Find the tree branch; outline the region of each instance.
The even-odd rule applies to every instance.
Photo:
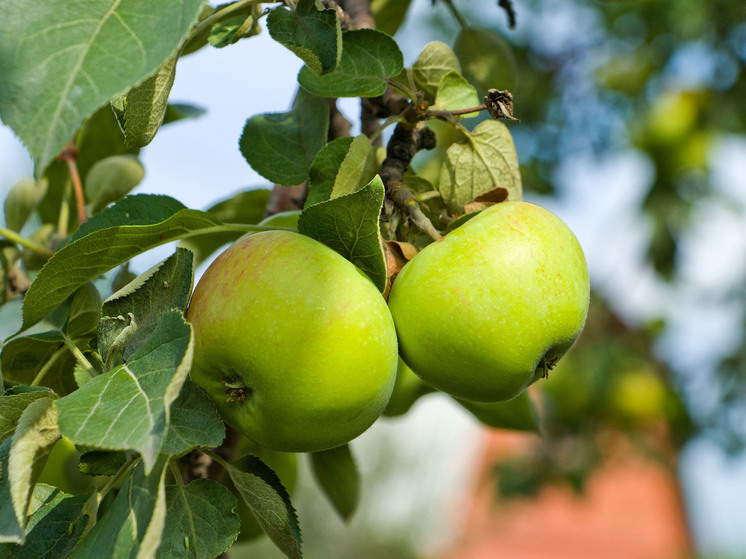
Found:
[[[422,211],[416,198],[406,185],[403,178],[404,173],[408,168],[415,154],[422,149],[434,149],[436,140],[435,134],[421,122],[412,123],[408,122],[400,122],[395,129],[393,134],[387,145],[387,156],[382,165],[381,178],[391,199],[400,207],[405,208],[412,222],[435,241],[442,239],[441,235]]]
[[[370,4],[369,0],[342,0],[341,5],[350,18],[352,24],[351,29],[376,28],[375,18],[370,8]]]

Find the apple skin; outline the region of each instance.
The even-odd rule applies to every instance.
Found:
[[[396,325],[402,358],[425,382],[456,397],[477,402],[491,402],[512,399],[544,374],[572,345],[584,326],[588,308],[590,288],[586,263],[582,250],[570,229],[552,213],[536,205],[524,202],[503,202],[490,207],[438,241],[427,246],[405,265],[393,284],[389,299],[389,305]]]
[[[381,415],[390,397],[395,380],[397,361],[397,342],[394,324],[385,301],[369,278],[335,251],[308,237],[293,232],[273,231],[244,236],[219,256],[205,272],[193,294],[187,316],[194,329],[194,354],[190,377],[213,397],[222,419],[260,446],[286,452],[312,452],[336,447],[359,436]]]
[[[81,454],[67,437],[61,437],[54,445],[48,457],[45,465],[37,482],[44,483],[54,486],[66,493],[73,494],[80,494],[90,491],[94,484],[93,478],[81,473],[78,468],[78,461]]]

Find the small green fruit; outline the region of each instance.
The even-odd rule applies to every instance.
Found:
[[[384,416],[393,417],[405,414],[419,398],[435,390],[424,382],[399,358],[395,385],[389,402],[384,412]]]
[[[245,236],[224,252],[210,266],[195,289],[187,316],[193,327],[195,342],[191,378],[212,396],[223,419],[258,445],[276,450],[292,452],[311,452],[336,447],[357,437],[379,417],[388,402],[396,378],[397,344],[393,321],[384,299],[370,280],[337,252],[310,238],[294,232],[274,231]]]
[[[557,217],[541,207],[526,202],[505,202],[494,205],[449,234],[441,241],[429,245],[405,265],[392,287],[389,305],[396,324],[402,358],[425,382],[456,397],[479,402],[493,402],[511,399],[550,370],[561,356],[571,347],[584,325],[589,303],[589,278],[582,250],[569,228]]]
[[[62,437],[55,444],[48,457],[45,465],[37,481],[59,488],[63,492],[71,494],[80,494],[91,490],[93,486],[93,479],[79,471],[78,464],[80,453],[69,439]]]

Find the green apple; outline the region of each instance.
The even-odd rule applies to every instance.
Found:
[[[194,329],[194,355],[190,377],[212,396],[223,419],[251,440],[264,447],[289,452],[312,452],[336,447],[360,435],[381,415],[389,399],[396,378],[397,344],[394,323],[385,301],[372,282],[349,261],[319,242],[295,232],[272,231],[245,236],[220,255],[205,272],[193,294],[187,316]]]
[[[583,252],[571,230],[552,213],[536,205],[524,202],[503,202],[490,207],[437,242],[427,246],[405,265],[393,284],[389,299],[389,305],[396,325],[402,358],[425,382],[458,398],[481,402],[501,401],[513,398],[533,382],[545,375],[571,346],[583,328],[589,304],[589,278]]]
[[[69,439],[62,437],[54,445],[48,457],[45,465],[37,482],[55,486],[65,493],[78,494],[90,491],[94,483],[92,478],[80,472],[78,468],[78,461],[81,454]]]
[[[611,407],[623,420],[633,423],[638,423],[665,418],[669,399],[668,389],[664,383],[653,370],[640,370],[626,371],[616,378],[611,388],[610,401]]]
[[[419,398],[435,390],[420,379],[399,357],[396,380],[390,400],[383,414],[389,417],[396,417],[405,414]]]

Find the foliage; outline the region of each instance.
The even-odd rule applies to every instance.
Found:
[[[196,108],[167,102],[180,57],[202,48],[222,48],[255,35],[265,14],[270,36],[304,61],[295,100],[288,112],[253,116],[247,120],[238,146],[249,164],[278,189],[305,183],[303,210],[290,227],[329,246],[357,266],[385,294],[403,261],[465,220],[458,219],[507,198],[520,201],[522,190],[514,144],[507,126],[482,118],[477,88],[505,87],[484,77],[490,58],[463,66],[445,42],[427,44],[412,68],[405,68],[397,42],[385,31],[364,28],[343,11],[309,0],[267,6],[244,0],[210,8],[197,1],[153,5],[134,0],[111,3],[13,0],[0,6],[4,30],[0,43],[0,115],[26,145],[35,161],[35,177],[18,182],[6,198],[2,251],[3,302],[23,296],[22,327],[4,345],[1,356],[4,394],[0,398],[1,472],[0,556],[216,557],[229,548],[239,535],[238,499],[286,557],[302,557],[301,524],[281,479],[259,457],[240,454],[247,442],[223,424],[210,397],[189,380],[195,336],[185,315],[193,285],[194,266],[242,234],[286,228],[263,220],[272,200],[267,189],[245,191],[202,212],[164,195],[127,195],[144,177],[138,153],[168,122],[200,114]],[[349,445],[312,454],[317,481],[343,519],[352,517],[359,498],[360,476]],[[336,97],[364,97],[377,106],[375,134],[346,139],[329,126]],[[504,406],[463,405],[491,427],[534,430],[537,421],[527,397]],[[56,441],[64,441],[77,476],[85,480],[76,496],[38,481]],[[169,240],[182,242],[174,254],[141,275],[128,271],[130,259]],[[414,154],[441,143],[440,181],[418,176],[410,165]],[[384,128],[397,125],[386,155],[380,145]],[[373,8],[394,11],[401,22],[407,7],[376,2]],[[480,39],[463,39],[465,53]],[[494,119],[507,115],[489,110]]]
[[[238,537],[238,499],[287,557],[302,556],[300,525],[287,488],[262,460],[239,455],[243,440],[224,426],[211,399],[187,378],[193,344],[191,326],[184,319],[196,266],[243,234],[286,227],[261,221],[268,212],[303,209],[296,229],[326,244],[354,263],[386,295],[401,266],[422,248],[496,202],[554,193],[558,169],[579,154],[644,153],[656,177],[639,202],[647,230],[647,259],[652,270],[673,289],[686,282],[680,253],[702,203],[723,200],[713,183],[712,148],[721,140],[744,135],[746,86],[743,7],[738,1],[618,2],[516,0],[506,14],[513,28],[493,24],[468,2],[433,1],[432,22],[444,39],[426,44],[408,69],[394,36],[410,10],[409,0],[372,0],[379,29],[364,29],[347,13],[310,0],[269,5],[243,0],[212,8],[199,2],[106,2],[9,0],[0,5],[0,118],[24,141],[35,161],[35,177],[16,183],[4,202],[6,228],[0,231],[0,304],[23,297],[22,328],[2,346],[0,413],[0,556],[86,556],[89,550],[112,549],[110,556],[215,557]],[[609,432],[622,433],[651,455],[673,466],[678,449],[700,429],[714,434],[735,450],[743,447],[746,329],[720,365],[717,406],[695,415],[696,399],[653,348],[664,327],[629,327],[597,296],[585,335],[537,392],[543,440],[529,457],[496,465],[505,495],[534,494],[546,483],[567,482],[579,489],[602,458]],[[179,58],[201,48],[227,48],[260,32],[258,22],[265,15],[270,36],[304,61],[295,102],[286,112],[248,117],[239,144],[246,161],[269,182],[267,188],[242,192],[201,212],[166,196],[127,195],[144,176],[138,153],[168,122],[200,115],[197,108],[167,102]],[[316,479],[341,516],[348,520],[357,505],[360,479],[350,446],[312,455]],[[43,466],[59,439],[75,443],[81,473],[94,481],[77,496],[39,482]],[[486,426],[537,431],[536,412],[525,392],[511,403],[488,406],[459,402]],[[342,138],[333,124],[336,97],[362,97],[376,118],[369,135]],[[520,128],[489,119],[479,100],[493,88],[513,91]],[[152,269],[136,276],[126,267],[133,257],[171,240],[183,247]],[[551,38],[540,32],[558,13],[573,22],[573,34]],[[300,204],[274,207],[273,194],[302,184]],[[715,294],[724,304],[743,308],[743,288]],[[692,50],[703,53],[704,70],[684,73]],[[414,385],[412,399],[432,390]],[[512,106],[496,114],[512,118]]]

